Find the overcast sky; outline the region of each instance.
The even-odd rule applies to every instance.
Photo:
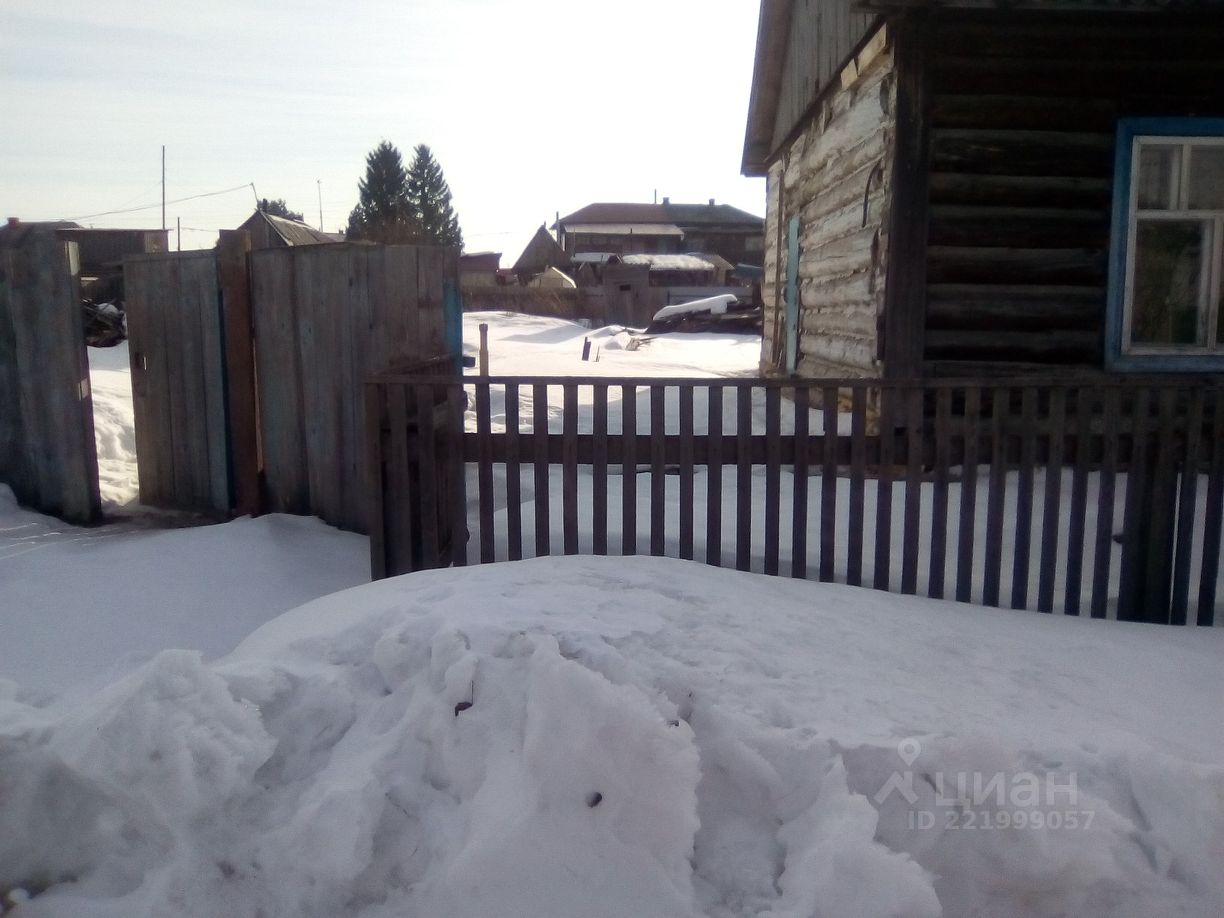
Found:
[[[166,207],[173,248],[176,217],[181,220],[183,249],[212,246],[218,228],[236,226],[252,212],[255,196],[281,198],[317,226],[321,180],[323,227],[338,231],[355,204],[367,153],[383,138],[399,147],[407,164],[416,143],[430,144],[450,183],[468,251],[497,250],[511,264],[537,225],[594,201],[651,201],[656,191],[680,202],[721,201],[764,214],[764,182],[739,177],[758,5],[752,0],[212,0],[0,0],[0,214],[29,220],[74,219],[88,226],[160,227],[161,147],[166,146],[166,199],[244,188]],[[132,214],[91,215],[155,204]]]

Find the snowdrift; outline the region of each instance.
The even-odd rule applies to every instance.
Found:
[[[412,575],[333,594],[271,620],[216,664],[184,651],[167,651],[86,701],[38,709],[0,693],[0,883],[19,916],[608,916],[1084,916],[1219,915],[1224,909],[1224,718],[1224,633],[1056,619],[743,574],[663,559],[557,558]]]

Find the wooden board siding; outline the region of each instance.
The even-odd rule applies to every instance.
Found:
[[[862,68],[850,72],[771,167],[767,181],[767,209],[763,297],[766,307],[762,369],[774,373],[782,366],[780,344],[786,334],[781,320],[787,263],[785,224],[796,214],[800,218],[799,293],[799,376],[868,376],[880,373],[878,325],[882,310],[888,255],[888,220],[893,171],[895,88],[892,54],[881,38],[869,57],[861,54]]]
[[[870,14],[852,12],[855,0],[793,0],[792,17],[774,127],[772,149],[780,148],[807,114],[810,107],[825,87],[837,77],[843,65],[869,30],[875,17]]]
[[[365,405],[360,395],[364,381],[371,375],[408,362],[445,353],[443,288],[446,281],[457,285],[457,253],[446,248],[341,244],[270,249],[252,253],[252,296],[266,501],[270,511],[316,515],[327,522],[352,531],[367,532]]]
[[[13,245],[0,248],[0,480],[10,485],[19,503],[75,523],[91,523],[101,515],[91,393],[79,291],[79,263],[76,243],[63,241],[51,230],[30,227]]]
[[[224,517],[230,508],[230,492],[222,326],[216,258],[212,251],[132,257],[125,262],[124,269],[140,498],[142,504],[208,513]]]
[[[924,372],[943,376],[1094,371],[1102,369],[1114,134],[1120,116],[1224,115],[1224,58],[1218,53],[1224,13],[1200,17],[949,12],[933,19],[930,46],[931,129]]]

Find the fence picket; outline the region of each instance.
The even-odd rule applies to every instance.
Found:
[[[563,546],[564,553],[568,555],[577,554],[579,549],[578,514],[578,449],[577,432],[578,410],[578,390],[576,384],[566,383],[563,387],[562,496]]]
[[[805,578],[807,574],[807,538],[809,483],[809,444],[810,390],[806,385],[796,386],[794,404],[794,436],[791,572],[794,578]]]
[[[637,414],[635,385],[623,385],[622,390],[622,431],[621,435],[622,463],[622,554],[633,555],[637,553],[636,513],[637,507],[636,485],[637,461],[636,440]]]
[[[1194,519],[1197,493],[1203,420],[1204,394],[1200,388],[1189,392],[1186,415],[1186,436],[1180,470],[1180,485],[1178,491],[1178,503],[1170,611],[1170,624],[1186,625],[1189,600],[1189,582],[1194,543]]]
[[[1034,476],[1038,430],[1036,419],[1037,391],[1031,387],[1024,387],[1021,396],[1021,420],[1016,519],[1014,541],[1011,605],[1015,609],[1027,608],[1031,549],[1032,517],[1034,493]]]
[[[779,554],[781,499],[780,479],[781,475],[781,391],[775,387],[765,390],[766,432],[764,569],[765,574],[776,575],[779,571]]]
[[[1119,392],[1115,387],[1106,390],[1101,401],[1104,425],[1102,436],[1102,458],[1099,472],[1098,509],[1094,551],[1094,571],[1092,589],[1091,618],[1106,618],[1108,607],[1109,577],[1112,549],[1112,531],[1114,515],[1115,481],[1119,444],[1118,440],[1120,403]]]
[[[712,565],[721,566],[722,552],[722,539],[721,510],[722,506],[723,418],[723,387],[712,383],[708,389],[707,481],[706,562]]]
[[[509,560],[522,560],[523,554],[521,476],[520,388],[518,384],[511,382],[504,386],[506,442],[507,556]]]
[[[482,380],[475,385],[475,402],[479,457],[478,475],[480,547],[480,563],[488,563],[495,560],[495,534],[494,513],[495,499],[493,489],[491,422],[491,396],[490,385]]]
[[[1007,470],[1007,421],[1009,412],[1010,390],[996,387],[992,392],[991,457],[988,488],[985,555],[984,559],[985,567],[983,582],[983,605],[999,606],[1006,474]]]
[[[930,554],[927,594],[933,598],[943,598],[945,591],[945,578],[947,535],[952,399],[953,391],[949,388],[941,388],[936,391],[935,440],[935,451],[933,471]]]
[[[877,503],[873,587],[878,590],[889,590],[891,581],[891,566],[890,562],[892,527],[892,487],[895,432],[893,421],[894,403],[899,396],[900,388],[893,386],[881,386],[881,413],[879,423],[879,462],[877,486]]]
[[[592,552],[597,555],[606,555],[608,551],[608,387],[604,384],[596,384],[593,388],[592,433],[593,458],[592,465]]]
[[[839,388],[825,385],[821,391],[823,432],[822,439],[821,508],[820,538],[819,579],[823,582],[833,581],[835,574],[837,515],[838,415]]]
[[[974,547],[976,543],[976,522],[977,476],[981,432],[980,428],[982,389],[976,385],[965,388],[964,423],[962,445],[963,454],[958,533],[956,600],[969,603],[972,599]]]
[[[535,556],[540,557],[550,554],[551,533],[549,480],[548,439],[549,432],[548,385],[535,383],[532,387],[532,435],[534,450],[534,516]]]
[[[679,557],[691,561],[694,557],[694,408],[694,387],[691,383],[679,386],[679,451],[680,455],[679,472]]]
[[[736,451],[737,461],[736,538],[736,570],[746,571],[750,569],[751,559],[751,511],[752,507],[751,458],[752,417],[751,410],[752,387],[741,385],[736,387]]]
[[[866,448],[866,419],[867,389],[862,385],[855,385],[851,391],[851,456],[848,506],[846,583],[857,587],[862,584],[862,567],[864,539]]]
[[[661,556],[665,554],[666,509],[665,446],[665,402],[666,388],[652,386],[650,394],[650,456],[651,460],[650,525],[650,552],[652,556]]]
[[[907,412],[906,427],[906,478],[904,506],[902,572],[901,593],[913,595],[917,592],[918,555],[920,548],[921,492],[923,457],[924,422],[923,415],[923,389],[914,388],[908,391],[906,399]]]

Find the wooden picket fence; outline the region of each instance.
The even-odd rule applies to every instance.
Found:
[[[667,555],[749,570],[1023,609],[1129,620],[1210,625],[1216,622],[1224,483],[1224,391],[1219,380],[1107,380],[1039,385],[1030,380],[933,381],[498,377],[458,379],[435,361],[367,383],[373,570],[375,578],[453,564],[575,553]]]

